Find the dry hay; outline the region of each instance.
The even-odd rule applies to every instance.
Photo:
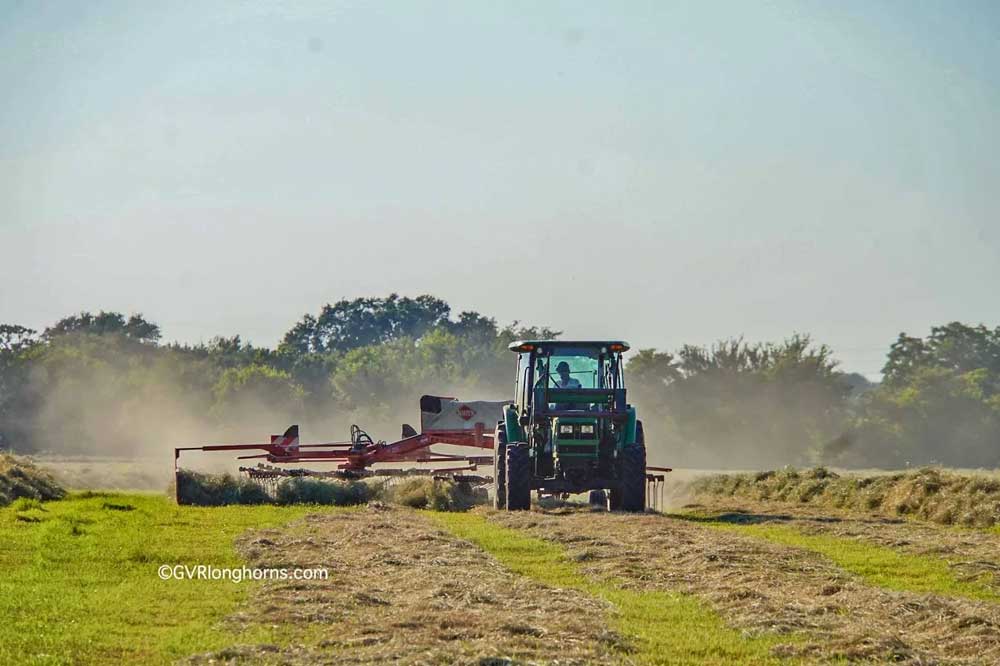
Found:
[[[446,534],[413,511],[373,504],[364,509],[308,516],[303,522],[285,529],[259,530],[244,536],[237,545],[251,567],[328,567],[329,581],[265,582],[241,612],[226,621],[235,629],[256,624],[281,624],[281,630],[292,632],[308,625],[324,627],[324,634],[303,637],[295,646],[243,645],[189,658],[188,664],[302,664],[327,663],[378,664],[507,664],[511,661],[571,665],[609,662],[617,656],[624,639],[606,628],[607,606],[602,602],[573,590],[554,590],[509,572],[475,546]]]
[[[218,506],[232,504],[257,504],[270,503],[272,500],[262,487],[248,479],[227,474],[204,474],[182,469],[177,471],[174,491],[180,504],[203,506]]]
[[[919,556],[934,556],[946,562],[959,580],[975,581],[991,587],[1000,594],[1000,534],[992,530],[954,529],[919,521],[859,516],[846,513],[839,516],[820,513],[812,506],[783,506],[778,512],[770,502],[755,500],[741,500],[737,503],[724,497],[703,497],[703,503],[687,506],[699,512],[717,516],[722,521],[744,524],[759,524],[768,523],[790,526],[806,535],[818,535],[857,540]]]
[[[380,491],[378,487],[363,482],[330,480],[302,477],[283,478],[276,484],[273,495],[257,482],[245,477],[228,474],[206,474],[181,469],[176,474],[176,495],[180,504],[206,506],[273,504],[285,505],[296,504],[310,504],[343,506],[361,504],[375,498]]]
[[[405,478],[390,483],[383,479],[374,478],[361,481],[334,480],[303,476],[282,478],[273,487],[272,492],[254,480],[229,474],[206,474],[180,469],[177,474],[177,496],[180,503],[203,506],[219,506],[233,504],[308,504],[342,506],[356,505],[380,500],[414,508],[448,511],[464,511],[487,500],[485,493],[476,491],[468,484],[422,476]]]
[[[869,586],[817,554],[657,515],[634,516],[565,509],[557,512],[505,513],[489,512],[489,519],[565,545],[587,574],[606,579],[616,578],[637,589],[680,590],[705,599],[729,624],[752,633],[767,632],[790,635],[789,642],[779,648],[782,653],[821,661],[843,659],[851,662],[900,663],[913,665],[1000,663],[1000,606],[954,597],[891,591]]]
[[[55,480],[51,474],[37,466],[30,460],[5,453],[0,453],[0,506],[6,505],[19,498],[26,498],[41,501],[60,499],[66,495],[65,489]]]
[[[387,486],[384,496],[386,501],[414,508],[442,511],[464,511],[477,504],[485,503],[487,498],[484,492],[478,492],[466,483],[457,483],[447,480],[434,479],[429,477],[408,477]]]
[[[282,505],[297,504],[311,504],[345,506],[363,504],[377,496],[379,489],[370,484],[357,481],[342,481],[328,480],[306,477],[292,477],[279,481],[275,494],[275,502]]]
[[[697,479],[690,484],[690,490],[695,497],[720,496],[794,504],[803,504],[854,511],[874,512],[889,516],[907,516],[944,524],[984,527],[1000,524],[1000,478],[978,474],[961,474],[928,467],[910,472],[874,476],[838,475],[822,467],[802,472],[792,469],[756,473],[711,475]]]

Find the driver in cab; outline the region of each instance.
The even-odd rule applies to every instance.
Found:
[[[555,387],[561,389],[578,389],[582,388],[580,381],[570,376],[570,365],[565,361],[561,361],[556,368],[558,378],[554,380]],[[557,403],[555,404],[550,404],[550,408],[558,410],[563,410],[580,409],[572,403]],[[551,441],[548,441],[545,448],[546,452],[551,451]],[[539,371],[542,372],[542,365],[539,359]],[[539,382],[544,381],[540,379]]]
[[[577,389],[581,388],[581,383],[576,379],[570,376],[570,367],[566,361],[562,361],[557,366],[556,370],[559,376],[559,377],[555,382],[557,388],[566,389]]]

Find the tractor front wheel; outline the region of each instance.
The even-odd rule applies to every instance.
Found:
[[[501,422],[497,427],[494,437],[494,492],[493,503],[494,509],[501,510],[505,508],[506,504],[506,485],[505,481],[506,471],[506,453],[507,441],[505,425]]]
[[[531,472],[529,450],[528,445],[524,443],[517,443],[506,446],[506,477],[505,481],[506,501],[506,507],[507,511],[526,510],[530,509],[530,498],[531,490],[530,486]]]

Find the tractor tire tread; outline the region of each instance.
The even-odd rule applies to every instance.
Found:
[[[504,429],[502,422],[496,428],[494,440],[494,487],[493,508],[500,511],[506,507],[506,449],[507,441],[505,427]]]
[[[642,422],[637,422],[636,442],[624,448],[621,469],[622,475],[621,480],[620,509],[627,512],[645,512],[646,504],[646,452]]]
[[[531,475],[531,461],[527,444],[518,443],[506,446],[506,510],[511,511],[526,510],[530,509],[530,503],[531,489],[530,485]]]

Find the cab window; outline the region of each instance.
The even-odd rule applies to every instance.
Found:
[[[599,362],[596,357],[585,355],[562,355],[554,354],[547,359],[547,367],[548,387],[553,388],[579,388],[590,389],[598,387],[599,369]],[[559,373],[558,368],[564,362],[569,369],[566,379]]]
[[[518,372],[515,390],[515,400],[519,408],[523,408],[528,403],[527,388],[530,384],[531,357],[530,353],[521,353],[518,357]]]

